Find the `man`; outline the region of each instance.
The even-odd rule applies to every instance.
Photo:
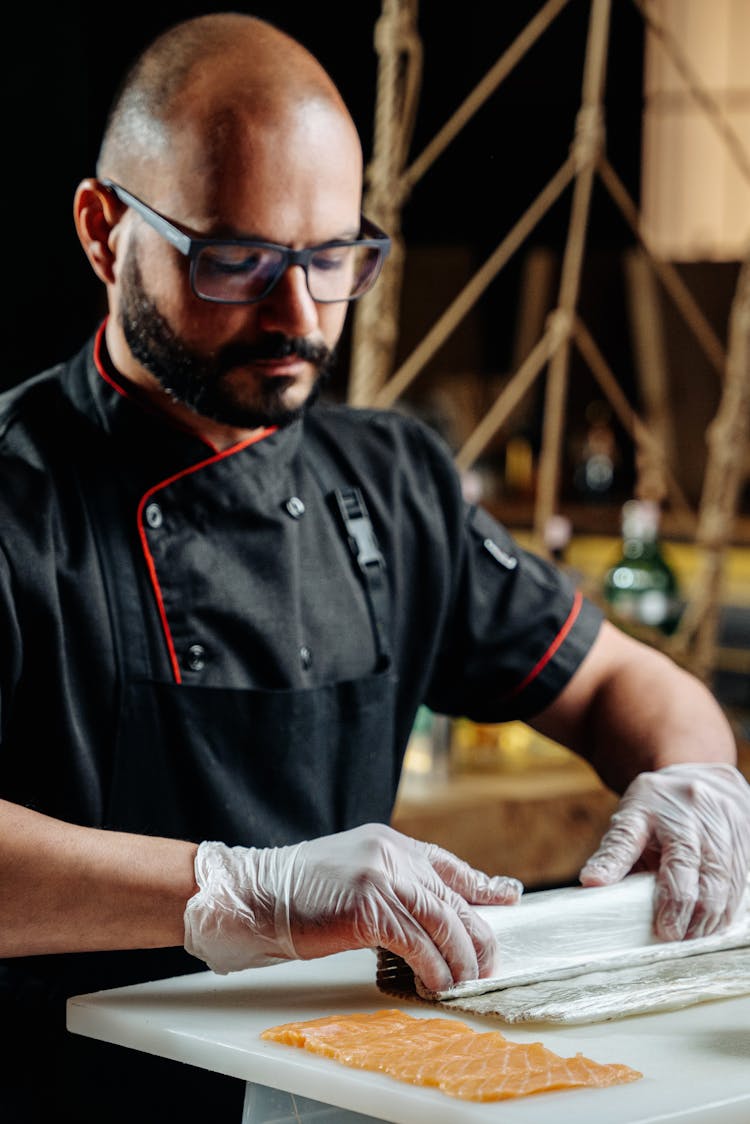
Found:
[[[449,454],[428,428],[398,415],[312,405],[343,326],[348,304],[374,282],[387,240],[360,215],[362,157],[354,126],[329,77],[301,46],[262,21],[229,13],[187,21],[156,40],[127,76],[108,121],[97,170],[75,193],[75,221],[84,250],[107,291],[110,315],[80,355],[5,395],[0,414],[0,722],[2,1005],[14,1042],[4,1070],[2,1120],[230,1119],[241,1103],[240,1084],[64,1034],[66,995],[210,966],[221,972],[351,948],[385,946],[405,956],[431,988],[493,971],[492,939],[470,904],[515,902],[521,889],[513,879],[487,878],[448,854],[387,828],[404,748],[418,704],[487,721],[521,717],[589,758],[610,785],[626,793],[609,834],[582,874],[587,885],[620,879],[641,859],[660,865],[657,928],[664,937],[679,938],[712,931],[733,915],[745,883],[749,855],[748,786],[736,769],[731,731],[709,692],[666,659],[614,630],[551,566],[525,553],[482,510],[465,510]]]

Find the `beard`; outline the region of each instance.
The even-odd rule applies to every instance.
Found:
[[[121,276],[120,320],[125,338],[132,355],[156,379],[172,400],[189,408],[198,415],[229,426],[248,429],[273,426],[286,427],[301,416],[319,396],[323,386],[330,376],[335,360],[335,352],[324,344],[279,333],[267,333],[254,344],[232,343],[208,356],[198,353],[183,342],[173,331],[153,300],[146,294],[135,253],[131,251],[126,257]],[[241,398],[226,377],[229,372],[258,360],[287,358],[293,354],[310,363],[317,369],[315,381],[305,401],[291,408],[284,404],[284,392],[296,380],[281,376],[261,378],[253,401]]]

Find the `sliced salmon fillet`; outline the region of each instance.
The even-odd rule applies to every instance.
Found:
[[[374,1012],[326,1016],[312,1020],[287,1023],[262,1031],[261,1038],[298,1047],[356,1068],[385,1073],[403,1082],[435,1088],[449,1095],[466,1100],[495,1101],[547,1091],[588,1086],[601,1087],[634,1081],[644,1075],[623,1064],[600,1064],[578,1054],[568,1059],[557,1055],[539,1043],[523,1044],[509,1041],[499,1031],[479,1032],[462,1022],[443,1018],[418,1018],[393,1008]]]

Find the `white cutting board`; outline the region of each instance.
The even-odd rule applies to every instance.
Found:
[[[507,1028],[491,1020],[449,1013],[419,1001],[397,1004],[375,987],[376,956],[368,950],[219,976],[209,972],[75,997],[68,1001],[67,1025],[70,1031],[225,1073],[398,1124],[630,1124],[750,1124],[750,996],[701,1004],[684,1010],[576,1027]],[[355,1070],[298,1049],[260,1040],[260,1031],[276,1024],[340,1012],[368,1011],[394,1006],[418,1016],[456,1018],[480,1030],[499,1029],[515,1042],[539,1041],[564,1057],[580,1052],[599,1062],[625,1063],[642,1072],[645,1078],[632,1084],[602,1089],[560,1091],[489,1104],[466,1103],[433,1090],[416,1088],[381,1075]]]

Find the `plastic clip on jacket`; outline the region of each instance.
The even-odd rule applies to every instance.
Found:
[[[371,566],[381,571],[385,565],[384,559],[379,549],[372,525],[361,492],[357,487],[345,491],[336,490],[335,494],[338,508],[346,530],[351,550],[362,572],[366,577],[371,571]]]
[[[368,602],[379,646],[378,667],[382,670],[390,665],[390,650],[387,624],[388,616],[386,572],[385,560],[380,550],[364,499],[359,487],[336,489],[334,493],[339,515],[345,531],[350,550],[364,579]]]

